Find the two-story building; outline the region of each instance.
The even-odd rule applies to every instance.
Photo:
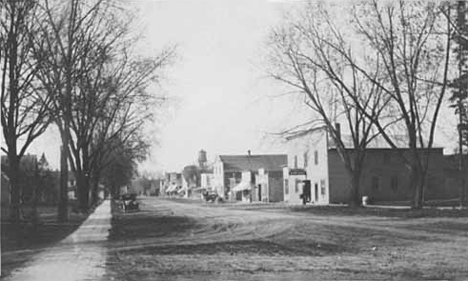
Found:
[[[298,203],[302,202],[301,195],[310,191],[310,201],[316,204],[343,203],[349,202],[351,194],[351,180],[349,175],[334,143],[329,137],[326,128],[319,128],[306,131],[287,138],[288,146],[288,167],[283,168],[285,202]],[[390,149],[382,139],[377,138],[368,145],[366,152],[364,167],[360,181],[360,196],[368,196],[373,202],[392,201],[410,201],[414,193],[410,181],[411,172],[401,156],[410,157],[411,151],[407,148]],[[438,199],[453,197],[452,192],[445,189],[443,171],[444,165],[443,148],[432,148],[429,152],[425,149],[424,153],[428,153],[429,159],[427,184],[424,193],[425,200]],[[353,150],[352,145],[349,137],[341,136],[350,154]]]
[[[217,156],[213,165],[213,188],[222,198],[233,200],[239,200],[243,198],[237,192],[233,192],[233,189],[242,182],[242,173],[246,171],[249,175],[244,174],[244,181],[249,181],[252,186],[251,191],[252,201],[262,201],[262,182],[259,187],[255,182],[256,177],[259,173],[259,169],[263,169],[263,173],[270,174],[273,176],[278,176],[282,178],[281,169],[287,165],[287,155],[283,154],[268,154],[254,155],[249,153],[246,155],[221,155]],[[263,186],[270,184],[267,190],[282,189],[282,184],[277,184],[277,181],[264,181]],[[240,192],[246,190],[244,187]],[[266,190],[265,194],[269,194]],[[280,201],[283,199],[277,199]]]
[[[163,183],[161,187],[161,194],[164,195],[176,194],[182,187],[183,182],[182,181],[182,175],[181,173],[173,172],[166,172],[164,176]]]

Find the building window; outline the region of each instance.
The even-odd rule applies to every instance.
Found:
[[[372,189],[374,190],[378,190],[379,188],[379,178],[375,176],[373,177],[372,178]]]
[[[308,151],[304,152],[303,157],[304,168],[307,168],[308,164],[308,152],[306,152]]]
[[[314,161],[315,165],[318,165],[319,160],[318,157],[318,152],[316,149],[314,152]]]
[[[393,176],[391,179],[391,188],[394,193],[397,191],[398,187],[398,178],[397,176]]]
[[[285,194],[289,194],[289,181],[288,179],[284,179],[284,186]]]
[[[325,184],[325,180],[321,180],[320,182],[321,190],[321,195],[324,196],[325,196],[326,192]]]
[[[297,170],[298,166],[298,158],[296,154],[294,157],[294,168],[296,168]]]
[[[298,193],[299,191],[299,185],[300,181],[301,180],[297,179],[295,181],[295,193]]]

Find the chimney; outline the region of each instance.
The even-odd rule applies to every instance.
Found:
[[[341,139],[341,128],[340,123],[335,123],[335,128],[337,140]]]

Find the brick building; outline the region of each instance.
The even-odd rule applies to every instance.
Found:
[[[343,162],[334,144],[330,139],[326,128],[320,128],[303,132],[288,138],[288,167],[283,168],[284,186],[284,200],[291,203],[302,203],[301,195],[304,188],[310,188],[310,200],[316,204],[343,203],[348,202],[350,195],[350,185],[351,181]],[[383,140],[376,138],[367,148],[364,168],[360,182],[360,196],[368,196],[373,202],[392,201],[411,201],[413,194],[413,189],[410,185],[410,171],[403,161],[401,155],[410,156],[410,150],[406,148],[395,149],[387,148]],[[429,161],[427,183],[424,193],[424,200],[452,198],[454,191],[444,185],[444,157],[442,148],[432,148],[429,154]],[[344,140],[345,145],[349,148],[349,152],[353,151],[350,141]]]

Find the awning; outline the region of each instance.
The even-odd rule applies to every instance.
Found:
[[[251,188],[251,184],[248,182],[242,182],[240,183],[233,188],[232,191],[237,192],[243,191],[246,190],[250,190]]]
[[[176,190],[177,186],[178,185],[172,185],[165,191],[168,192],[172,192]]]

